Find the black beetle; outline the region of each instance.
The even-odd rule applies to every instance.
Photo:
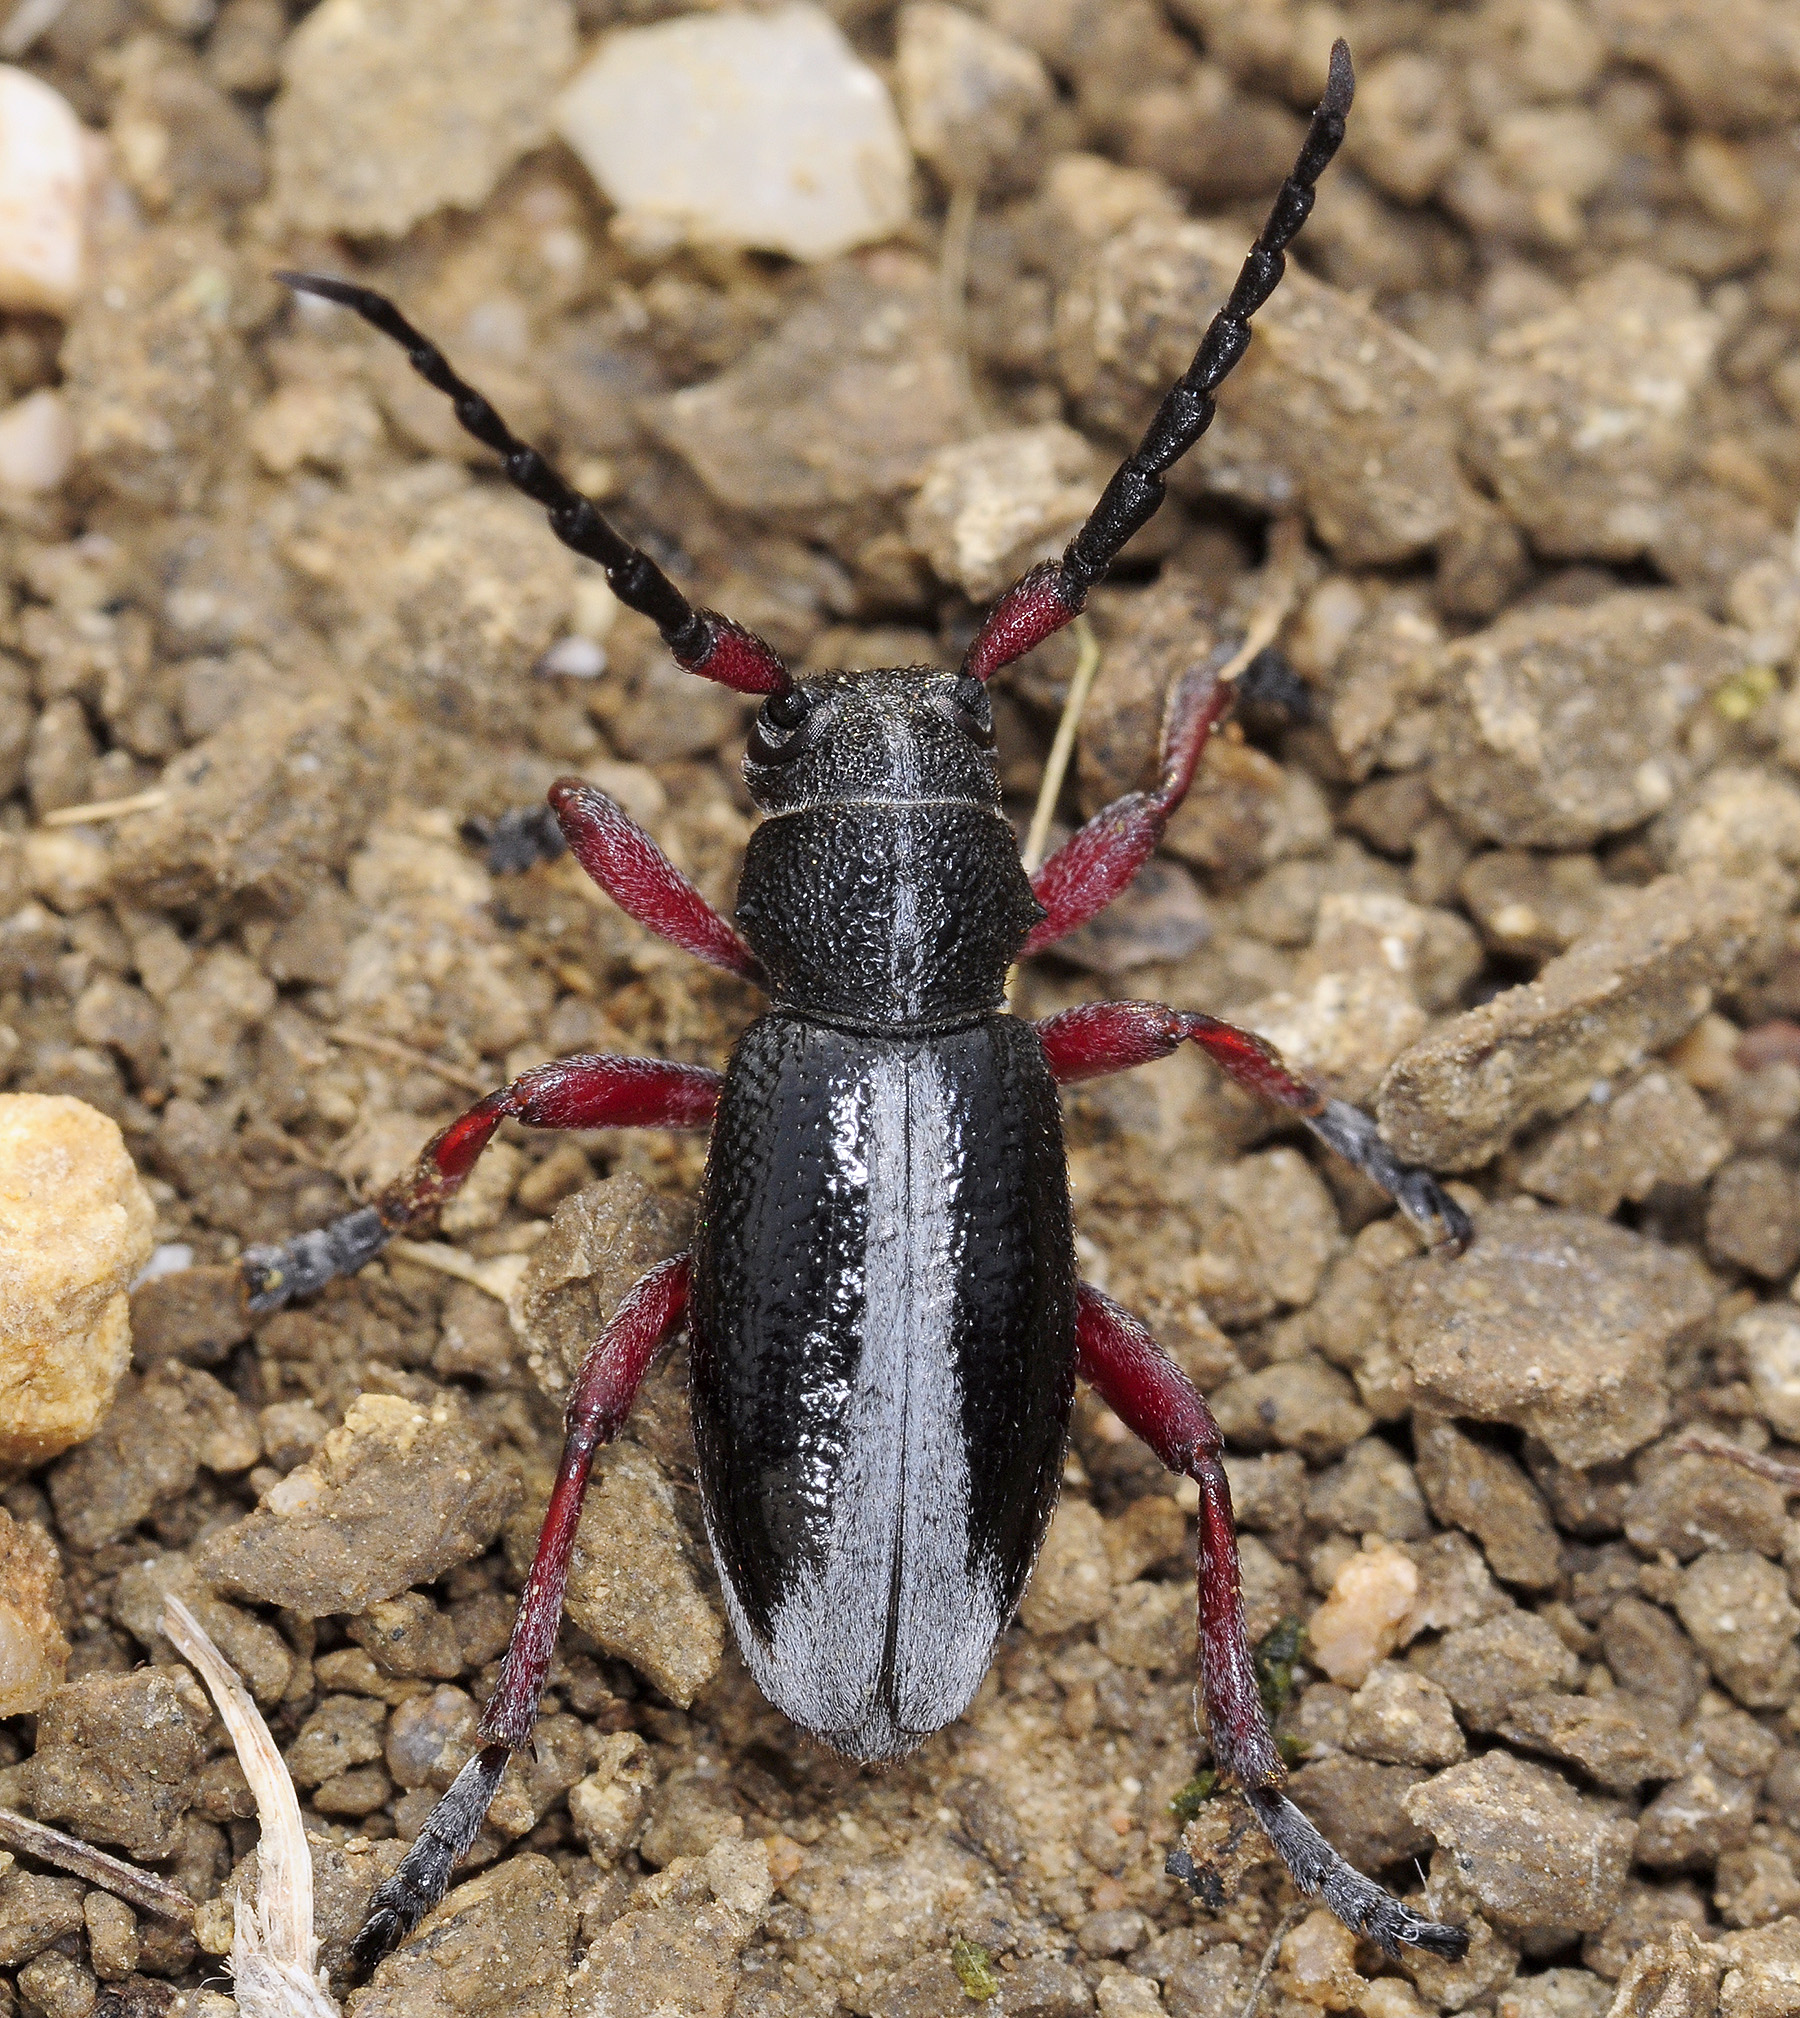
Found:
[[[1138,1065],[1193,1040],[1237,1079],[1289,1108],[1455,1248],[1470,1223],[1430,1175],[1398,1164],[1363,1114],[1304,1085],[1259,1038],[1203,1015],[1144,1003],[1091,1004],[1031,1026],[1005,1012],[1008,965],[1068,934],[1119,894],[1153,850],[1232,694],[1211,660],[1185,675],[1170,697],[1158,784],[1105,808],[1028,881],[1000,805],[986,679],[1067,623],[1164,495],[1164,473],[1200,436],[1342,136],[1354,80],[1341,40],[1299,158],[1198,354],[1059,561],[1034,569],[997,602],[955,676],[919,668],[831,674],[796,683],[762,640],[688,601],[554,472],[381,296],[347,283],[287,274],[289,285],[346,305],[398,342],[571,547],[600,563],[620,600],[653,618],[680,666],[764,699],[744,771],[763,818],[748,846],[733,929],[603,794],[570,779],[549,796],[568,846],[623,909],[678,945],[765,988],[772,1007],[740,1040],[726,1074],[641,1058],[575,1057],[530,1071],[453,1122],[372,1206],[244,1260],[254,1306],[266,1310],[370,1259],[394,1232],[428,1224],[506,1116],[543,1127],[713,1127],[695,1247],[640,1280],[588,1355],[570,1392],[565,1454],[478,1751],[375,1900],[355,1952],[364,1969],[441,1897],[491,1800],[510,1752],[527,1744],[560,1622],[567,1567],[593,1449],[618,1432],[652,1356],[686,1322],[702,1502],[731,1622],[756,1682],[795,1722],[853,1759],[902,1756],[966,1708],[1023,1590],[1057,1496],[1076,1373],[1171,1466],[1199,1483],[1200,1676],[1216,1767],[1239,1786],[1299,1884],[1391,1953],[1404,1943],[1459,1957],[1467,1936],[1418,1917],[1340,1858],[1288,1799],[1246,1640],[1222,1441],[1203,1400],[1135,1318],[1076,1279],[1057,1085]]]

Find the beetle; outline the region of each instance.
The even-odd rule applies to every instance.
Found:
[[[1210,658],[1176,682],[1165,715],[1157,783],[1107,806],[1028,879],[1001,805],[987,680],[1065,625],[1163,498],[1167,469],[1199,439],[1341,139],[1354,88],[1342,40],[1296,163],[1196,355],[1059,560],[1035,567],[996,602],[955,674],[915,667],[791,677],[771,647],[728,619],[697,608],[546,464],[383,296],[348,282],[284,273],[289,286],[346,306],[398,344],[571,548],[599,563],[619,600],[652,618],[681,668],[761,699],[743,769],[761,818],[747,846],[732,924],[714,910],[610,798],[575,778],[558,781],[548,802],[575,858],[626,912],[677,946],[766,990],[770,1009],[740,1039],[724,1074],[665,1061],[592,1055],[538,1066],[480,1101],[432,1140],[410,1173],[337,1222],[243,1256],[253,1308],[268,1310],[370,1260],[393,1234],[429,1226],[506,1116],[543,1128],[712,1127],[694,1247],[645,1274],[603,1330],[570,1386],[564,1453],[478,1750],[373,1902],[353,1954],[365,1970],[443,1895],[515,1752],[527,1744],[552,1656],[582,1496],[595,1448],[618,1433],[654,1354],[686,1324],[701,1501],[728,1613],[750,1674],[792,1721],[853,1760],[900,1758],[968,1706],[1019,1600],[1055,1506],[1077,1374],[1172,1468],[1198,1484],[1199,1672],[1215,1766],[1239,1788],[1299,1885],[1392,1953],[1405,1944],[1460,1957],[1467,1936],[1419,1917],[1338,1855],[1289,1799],[1247,1643],[1222,1439],[1203,1399],[1136,1318],[1076,1277],[1058,1087],[1198,1046],[1235,1079],[1282,1106],[1389,1192],[1430,1237],[1460,1251],[1471,1223],[1432,1175],[1397,1161],[1364,1114],[1304,1083],[1261,1038],[1201,1013],[1145,1003],[1088,1004],[1030,1025],[1007,1011],[1006,971],[1099,913],[1150,857],[1233,693]]]

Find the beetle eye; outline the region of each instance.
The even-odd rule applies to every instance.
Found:
[[[956,680],[949,696],[949,712],[955,724],[982,747],[992,747],[994,740],[991,700],[983,683],[971,675],[961,674]]]
[[[815,699],[801,688],[791,687],[768,698],[756,719],[748,743],[748,754],[752,762],[765,765],[786,762],[799,754],[804,740],[794,734],[813,711]]]

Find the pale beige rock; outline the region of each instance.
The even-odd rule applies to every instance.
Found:
[[[572,1979],[574,2018],[641,2018],[646,2011],[645,1985],[655,1985],[658,2002],[652,2009],[685,2018],[724,2018],[736,1994],[738,1957],[766,1914],[774,1893],[764,1844],[726,1837],[700,1858],[679,1857],[636,1889],[625,1910],[592,1944]]]
[[[1376,1664],[1399,1644],[1402,1628],[1419,1593],[1419,1571],[1409,1556],[1393,1545],[1385,1543],[1351,1557],[1338,1572],[1328,1597],[1308,1622],[1310,1657],[1333,1682],[1359,1688]]]
[[[83,278],[90,171],[89,139],[70,104],[49,85],[23,69],[0,64],[0,309],[65,314],[74,306]]]
[[[86,1438],[97,1427],[130,1360],[127,1285],[149,1258],[155,1214],[114,1121],[68,1095],[0,1095],[0,1462],[35,1464]]]
[[[41,1527],[16,1520],[0,1508],[0,1718],[35,1712],[63,1682],[70,1651],[54,1610],[60,1579],[60,1565],[55,1546]]]
[[[326,0],[298,26],[282,51],[283,88],[270,113],[275,203],[291,224],[305,231],[396,237],[443,206],[477,207],[512,163],[547,136],[550,100],[574,57],[574,21],[566,0],[512,0],[498,9],[477,0],[393,0],[376,7],[359,0]]]
[[[55,490],[63,483],[73,463],[76,444],[75,426],[66,401],[56,390],[43,388],[26,395],[0,413],[0,486],[30,494]]]
[[[1800,1440],[1800,1312],[1787,1305],[1769,1304],[1745,1312],[1731,1323],[1730,1334],[1742,1353],[1759,1409],[1778,1434],[1789,1440]]]
[[[1569,1112],[1590,1096],[1593,1085],[1667,1047],[1696,1023],[1759,939],[1769,920],[1769,896],[1759,882],[1696,877],[1668,877],[1618,899],[1595,929],[1543,969],[1537,979],[1449,1020],[1394,1061],[1379,1091],[1378,1114],[1384,1136],[1401,1157],[1440,1170],[1474,1169],[1500,1151],[1530,1120]]]
[[[765,13],[694,14],[610,35],[565,91],[555,111],[556,127],[621,214],[614,229],[644,249],[687,242],[753,247],[819,261],[896,231],[910,206],[910,158],[884,83],[856,55],[823,8],[791,3]]]
[[[1019,153],[1029,123],[1049,106],[1055,93],[1042,58],[968,11],[936,0],[916,0],[900,10],[896,43],[896,78],[903,124],[913,148],[949,185],[979,186],[993,166],[1006,163]]]
[[[1664,1363],[1672,1339],[1710,1314],[1717,1294],[1705,1271],[1690,1255],[1585,1215],[1514,1208],[1486,1212],[1470,1252],[1455,1263],[1407,1264],[1393,1324],[1394,1344],[1410,1368],[1419,1398],[1445,1414],[1513,1424],[1540,1438],[1564,1464],[1583,1467],[1624,1456],[1656,1435],[1670,1410]]]
[[[1001,430],[947,446],[933,455],[907,515],[907,537],[943,580],[955,582],[978,601],[995,595],[1029,566],[1058,552],[1093,506],[1103,473],[1100,458],[1080,434],[1054,421],[1038,427]]]
[[[1693,410],[1723,332],[1719,318],[1702,308],[1693,281],[1630,259],[1584,283],[1567,303],[1500,333],[1469,387],[1467,452],[1505,509],[1541,553],[1626,559],[1642,552],[1663,527],[1670,487],[1686,468],[1694,448]]]

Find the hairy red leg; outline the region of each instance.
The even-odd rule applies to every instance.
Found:
[[[1233,689],[1213,677],[1217,658],[1189,671],[1172,689],[1163,724],[1158,781],[1152,790],[1128,794],[1103,808],[1044,863],[1033,879],[1033,891],[1046,914],[1021,947],[1020,958],[1040,952],[1085,923],[1119,896],[1154,852],[1172,816],[1188,792],[1211,730],[1231,705]]]
[[[1204,1400],[1141,1322],[1090,1285],[1081,1284],[1077,1303],[1077,1371],[1169,1469],[1193,1479],[1200,1488],[1197,1583],[1200,1684],[1215,1765],[1240,1788],[1302,1891],[1322,1897],[1346,1924],[1394,1955],[1402,1945],[1420,1946],[1453,1958],[1465,1952],[1468,1936],[1458,1929],[1422,1920],[1338,1855],[1281,1790],[1286,1774],[1262,1703],[1243,1615],[1236,1539],[1221,1434]]]
[[[629,1126],[703,1128],[713,1120],[721,1077],[707,1068],[658,1060],[604,1055],[581,1055],[537,1066],[468,1109],[427,1144],[410,1172],[387,1186],[371,1204],[282,1244],[249,1246],[240,1260],[253,1311],[271,1310],[371,1261],[393,1235],[424,1227],[459,1189],[502,1120],[511,1117],[531,1126],[563,1130]]]
[[[1422,1230],[1459,1253],[1471,1240],[1474,1228],[1465,1212],[1430,1173],[1400,1161],[1383,1142],[1373,1121],[1350,1103],[1331,1098],[1292,1073],[1272,1046],[1255,1034],[1207,1015],[1145,1002],[1085,1003],[1036,1025],[1052,1074],[1060,1085],[1124,1071],[1170,1054],[1184,1041],[1192,1041],[1237,1082],[1271,1102],[1293,1111],[1313,1134],[1387,1192]]]
[[[759,985],[763,979],[759,963],[744,940],[611,798],[578,778],[563,778],[551,786],[548,799],[573,854],[587,873],[628,915],[688,953]]]
[[[366,1970],[444,1896],[454,1866],[466,1853],[492,1800],[509,1754],[528,1744],[560,1627],[569,1566],[594,1451],[622,1428],[652,1359],[684,1320],[692,1265],[684,1254],[663,1263],[639,1280],[585,1358],[572,1387],[565,1415],[565,1443],[556,1479],[497,1685],[477,1727],[484,1744],[440,1801],[394,1875],[377,1889],[352,1951],[359,1973]]]

